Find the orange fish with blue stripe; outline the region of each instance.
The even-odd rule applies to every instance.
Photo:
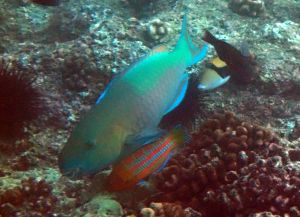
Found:
[[[111,191],[119,191],[134,187],[139,182],[153,173],[164,167],[175,149],[184,144],[188,139],[188,135],[186,131],[179,126],[171,130],[169,134],[155,142],[149,144],[144,146],[128,156],[122,159],[114,165],[111,173],[108,178],[107,185],[107,189]]]

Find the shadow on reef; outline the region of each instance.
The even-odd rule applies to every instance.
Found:
[[[136,16],[134,17],[149,17],[159,12],[169,8],[172,6],[176,5],[177,1],[177,0],[131,0],[124,0],[122,1],[124,5],[124,6],[128,7],[132,9],[132,13]]]
[[[38,22],[35,21],[36,17],[31,17],[31,14],[27,15],[31,18],[26,17],[26,14],[21,13],[10,5],[5,4],[1,10],[0,8],[0,32],[1,36],[0,43],[0,53],[3,53],[15,46],[16,42],[19,43],[29,42],[36,43],[49,44],[57,42],[61,43],[69,41],[76,39],[87,32],[90,26],[89,17],[87,16],[79,15],[76,13],[66,9],[60,8],[59,10],[49,11],[41,20],[40,15],[46,12],[41,9],[40,13],[35,13],[35,15],[42,21]],[[13,46],[8,46],[10,44]],[[29,12],[33,13],[32,11]]]
[[[34,33],[32,41],[38,43],[53,43],[57,42],[61,43],[73,40],[77,38],[83,34],[88,31],[89,26],[89,21],[88,17],[77,16],[77,15],[67,10],[62,11],[60,10],[55,13],[51,15],[46,28],[38,32]]]
[[[197,117],[200,113],[204,105],[204,102],[208,101],[208,93],[199,91],[198,86],[199,82],[199,78],[195,73],[191,74],[189,79],[189,83],[186,94],[183,100],[178,107],[177,107],[171,112],[165,115],[160,123],[160,127],[163,129],[170,129],[174,126],[178,125],[179,124],[185,126],[189,126]]]

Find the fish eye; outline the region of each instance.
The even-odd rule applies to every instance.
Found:
[[[87,148],[94,148],[92,147],[96,146],[96,141],[94,140],[90,140],[85,143],[85,144]]]

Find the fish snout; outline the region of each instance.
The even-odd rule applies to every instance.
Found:
[[[60,171],[62,175],[67,177],[73,180],[74,180],[78,179],[81,175],[81,169],[78,167],[76,167],[70,168],[66,162],[66,161],[62,155],[62,153],[60,153],[60,155],[58,157],[58,166]]]
[[[63,176],[65,176],[72,180],[77,180],[82,176],[80,168],[73,168],[75,169],[71,169],[66,171],[61,172]]]

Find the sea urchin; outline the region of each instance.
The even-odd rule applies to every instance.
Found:
[[[33,79],[23,73],[16,71],[13,72],[9,71],[4,67],[0,65],[0,139],[11,140],[19,137],[25,133],[23,129],[26,123],[33,120],[39,116],[43,112],[42,105],[42,100],[40,92],[32,86],[33,82]]]

